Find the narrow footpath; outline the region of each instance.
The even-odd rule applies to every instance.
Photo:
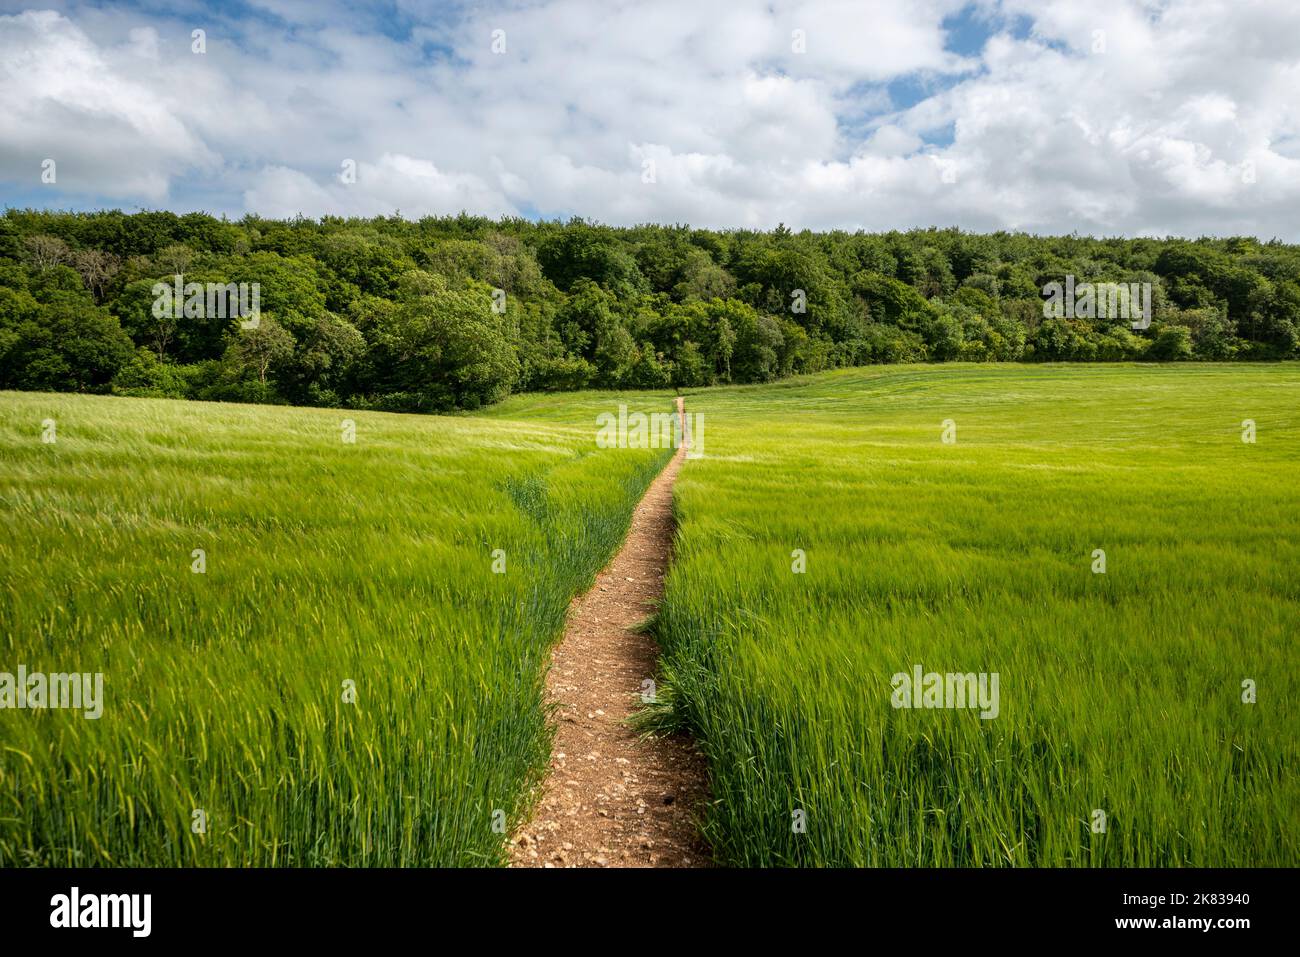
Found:
[[[587,593],[573,600],[562,639],[554,648],[546,685],[558,724],[549,772],[533,818],[516,833],[510,849],[511,866],[560,867],[707,866],[710,858],[695,829],[707,790],[704,760],[688,739],[679,736],[646,738],[637,734],[626,721],[641,705],[645,682],[656,679],[658,650],[652,637],[634,629],[654,612],[654,604],[662,595],[673,541],[672,488],[687,450],[682,446],[651,485],[635,511],[626,541]],[[677,398],[678,416],[684,416],[683,399]]]

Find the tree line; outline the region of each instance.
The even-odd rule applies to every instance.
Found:
[[[0,388],[430,412],[477,408],[515,391],[685,387],[765,381],[844,366],[931,361],[1265,360],[1294,358],[1300,350],[1300,246],[1253,239],[1105,239],[931,229],[884,233],[711,230],[659,225],[613,228],[585,221],[490,220],[482,217],[270,219],[249,215],[235,222],[200,213],[102,211],[85,213],[9,209],[0,221]],[[1133,284],[1149,290],[1149,324],[1090,310],[1044,310],[1048,287],[1070,284]],[[261,296],[256,323],[213,309],[158,309],[161,286],[254,284]]]

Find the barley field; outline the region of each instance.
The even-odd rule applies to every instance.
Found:
[[[700,825],[719,864],[776,866],[1274,866],[1300,862],[1300,796],[1294,663],[1300,612],[1300,368],[1260,365],[883,366],[687,394],[687,409],[703,419],[701,458],[687,460],[675,487],[678,533],[665,597],[652,626],[663,653],[658,698],[640,718],[648,729],[686,729],[707,757],[711,797]],[[671,409],[670,394],[583,393],[517,396],[473,415],[436,417],[30,393],[0,393],[0,671],[103,673],[102,717],[61,709],[0,709],[0,866],[419,866],[500,864],[552,750],[541,678],[568,604],[620,545],[634,505],[671,450],[598,447],[595,421],[624,403],[650,412]],[[997,677],[992,701],[899,696],[900,674]]]
[[[593,396],[514,421],[505,417],[434,417],[50,394],[0,393],[0,672],[103,673],[103,715],[95,720],[70,710],[0,710],[0,866],[491,865],[500,861],[531,784],[546,765],[551,743],[541,693],[545,653],[561,628],[567,604],[616,550],[636,501],[671,451],[596,448],[592,415],[630,397]],[[641,397],[648,407],[672,408],[666,395]]]
[[[649,723],[692,730],[708,757],[713,800],[703,828],[720,862],[743,865],[1040,866],[1267,866],[1300,864],[1300,773],[1295,660],[1300,619],[1300,370],[1295,365],[948,366],[851,370],[764,386],[699,391],[686,402],[708,420],[707,454],[684,469],[676,489],[680,539],[657,629],[669,685]],[[893,676],[918,668],[926,672],[999,676],[997,717],[969,708],[895,708]]]

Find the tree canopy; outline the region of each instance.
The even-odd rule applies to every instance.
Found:
[[[9,210],[0,220],[0,387],[424,411],[476,408],[514,391],[698,386],[756,382],[848,365],[929,361],[1209,361],[1295,358],[1300,351],[1300,247],[1248,238],[1186,240],[1031,236],[1019,233],[972,234],[949,228],[880,233],[708,230],[656,225],[616,228],[576,219],[566,223],[473,217],[269,220],[250,215],[236,222],[201,214]],[[1121,284],[1149,291],[1150,320],[1136,329],[1128,316],[1043,309],[1047,288],[1068,278],[1071,284]],[[160,311],[158,289],[177,284],[221,289],[254,284],[260,293],[260,319],[252,324],[227,311]]]

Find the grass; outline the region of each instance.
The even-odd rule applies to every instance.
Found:
[[[720,862],[753,865],[1042,866],[1295,865],[1300,859],[1295,637],[1300,620],[1300,368],[1293,366],[957,366],[858,369],[757,387],[699,390],[686,403],[706,419],[704,458],[688,462],[676,484],[679,541],[656,631],[664,648],[666,721],[690,728],[709,757],[713,801],[703,826]],[[104,672],[104,715],[0,708],[0,865],[495,865],[550,751],[541,672],[568,603],[619,545],[632,509],[669,450],[597,449],[594,417],[619,405],[667,411],[670,398],[589,393],[515,397],[478,415],[446,418],[0,392],[0,671]],[[891,677],[919,665],[926,671],[999,674],[999,714],[892,707]],[[342,418],[356,421],[356,444],[341,442]],[[56,420],[57,442],[40,441],[44,419]],[[1242,419],[1256,421],[1257,441],[1242,443]],[[956,423],[956,443],[940,441],[945,419]],[[205,550],[206,573],[193,573],[194,549]],[[503,550],[506,573],[493,574],[493,550]],[[1247,678],[1259,700],[1241,701]]]
[[[567,604],[617,548],[639,497],[670,451],[596,449],[594,415],[625,401],[668,410],[668,396],[571,396],[567,402],[516,400],[483,416],[442,418],[62,395],[0,393],[0,671],[104,672],[104,715],[96,721],[67,710],[0,710],[0,865],[231,866],[264,865],[470,865],[495,863],[551,748],[541,686],[546,651],[559,632]],[[44,419],[55,419],[57,442],[41,442]],[[355,420],[356,444],[342,442],[344,417]],[[194,549],[205,551],[206,572],[192,572]],[[505,573],[492,572],[495,549],[504,551]],[[195,810],[206,815],[206,830],[195,833]]]
[[[703,826],[721,862],[744,865],[1014,866],[1293,866],[1300,862],[1300,792],[1294,664],[1300,605],[1300,368],[1294,365],[956,366],[853,370],[764,386],[699,391],[686,404],[708,421],[705,458],[688,463],[676,485],[679,543],[658,625],[674,720],[695,732],[709,760],[714,801]],[[925,671],[1000,674],[1000,714],[986,721],[970,710],[895,709],[890,678],[919,664]],[[940,441],[945,419],[957,425],[955,445]],[[1244,419],[1256,422],[1257,442],[1242,442]],[[1256,683],[1257,703],[1242,702],[1246,679]],[[806,553],[806,572],[792,572],[796,548]],[[1094,574],[1095,549],[1105,550],[1106,572]],[[1105,832],[1094,831],[1094,811],[1105,812]]]

